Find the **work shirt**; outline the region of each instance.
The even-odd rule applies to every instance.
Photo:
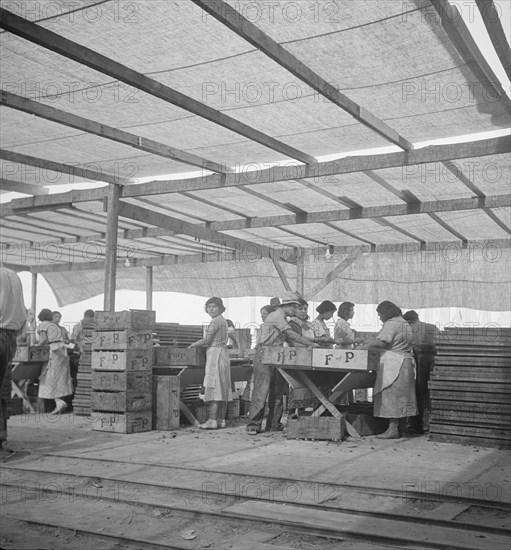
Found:
[[[386,349],[393,351],[411,354],[412,352],[412,331],[410,325],[400,316],[396,316],[384,322],[383,326],[376,338],[382,341],[386,344]]]
[[[339,318],[336,323],[334,330],[334,339],[336,344],[341,348],[350,348],[355,341],[355,332],[350,326],[347,320]]]
[[[412,344],[414,352],[431,353],[436,353],[436,340],[438,333],[438,328],[433,324],[417,321],[410,324],[412,332],[413,344]]]
[[[292,330],[292,328],[287,321],[284,313],[281,308],[278,308],[269,314],[264,322],[261,326],[261,331],[257,346],[282,346],[286,340],[285,335],[285,330]]]
[[[0,328],[8,330],[20,331],[23,327],[27,319],[26,310],[23,299],[23,292],[21,280],[15,272],[5,267],[0,267]]]

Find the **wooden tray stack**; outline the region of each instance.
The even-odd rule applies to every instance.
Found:
[[[158,342],[160,346],[170,346],[176,348],[188,348],[189,345],[203,337],[203,327],[200,325],[181,325],[177,323],[155,323],[154,330],[155,334],[155,338]]]
[[[87,416],[91,414],[91,379],[92,375],[91,366],[92,344],[93,335],[95,328],[95,322],[88,325],[84,324],[83,331],[83,352],[80,357],[77,375],[77,385],[75,389],[73,401],[73,412],[77,415]]]
[[[493,328],[449,328],[440,334],[435,368],[429,384],[431,401],[430,440],[457,443],[488,447],[511,449],[511,329]]]
[[[93,414],[92,425],[94,430],[122,433],[144,432],[152,430],[152,384],[154,311],[131,310],[122,312],[95,312],[95,318],[97,325],[92,344],[92,360],[91,393]]]

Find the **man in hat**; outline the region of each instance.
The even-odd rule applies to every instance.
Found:
[[[410,417],[408,422],[407,429],[411,432],[422,434],[429,428],[429,422],[430,402],[428,386],[431,372],[434,367],[435,356],[437,352],[436,345],[436,339],[438,334],[438,330],[436,326],[432,324],[423,322],[419,320],[419,316],[414,310],[410,310],[402,316],[409,324],[412,330],[412,344],[413,352],[416,364],[416,381],[415,379],[418,415],[414,417]]]
[[[254,357],[253,380],[254,386],[250,405],[249,420],[247,427],[247,433],[253,435],[260,433],[267,399],[269,406],[269,413],[266,425],[267,430],[277,431],[282,429],[280,422],[283,411],[283,398],[286,382],[278,371],[278,366],[265,364],[261,361],[263,348],[267,346],[281,346],[285,341],[292,342],[297,342],[307,346],[318,347],[311,339],[304,337],[293,331],[285,316],[294,316],[301,297],[298,293],[288,292],[283,295],[280,303],[275,310],[269,313],[261,327],[261,332]]]

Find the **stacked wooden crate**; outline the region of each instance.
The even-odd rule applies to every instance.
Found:
[[[429,383],[431,402],[430,440],[457,443],[488,447],[511,448],[511,329],[450,328],[440,334],[434,372]]]
[[[154,327],[155,337],[160,346],[170,346],[176,348],[188,348],[189,345],[203,337],[203,327],[200,325],[181,325],[177,323],[156,323]]]
[[[92,343],[93,333],[95,329],[95,322],[88,324],[83,324],[83,349],[80,358],[77,375],[77,384],[74,392],[73,405],[73,414],[86,416],[91,414],[91,380],[92,374],[91,367]]]
[[[148,431],[152,430],[152,384],[154,311],[131,310],[122,312],[96,312],[95,317],[97,325],[92,344],[92,375],[91,379],[93,420],[92,424],[94,430],[122,433],[130,433]]]

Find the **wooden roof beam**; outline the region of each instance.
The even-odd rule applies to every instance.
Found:
[[[373,249],[376,245],[376,243],[372,242],[361,237],[353,233],[340,228],[336,226],[332,223],[324,223],[324,225],[342,234],[344,234],[350,237],[360,241],[371,246]]]
[[[50,192],[48,188],[40,185],[31,184],[10,180],[4,178],[0,178],[0,188],[2,191],[15,192],[31,195],[46,195]]]
[[[6,91],[0,91],[0,104],[38,117],[116,142],[152,154],[173,160],[184,164],[198,167],[202,169],[225,174],[234,170],[214,162],[161,143],[88,119],[63,111],[36,101],[21,97]]]
[[[408,152],[403,152],[345,157],[335,161],[327,161],[319,162],[312,166],[295,165],[291,166],[274,166],[260,170],[243,173],[228,174],[224,176],[213,174],[205,177],[187,178],[172,180],[158,180],[124,187],[121,194],[123,198],[176,193],[228,187],[235,187],[294,180],[309,179],[319,182],[330,176],[374,170],[409,167],[408,170],[420,170],[420,165],[444,161],[502,154],[511,152],[511,139],[507,136],[445,145],[434,145]],[[104,188],[88,189],[44,196],[15,199],[6,204],[0,205],[0,211],[4,217],[16,209],[45,207],[49,209],[55,205],[66,203],[88,202],[103,199],[105,192]]]
[[[306,164],[312,164],[316,162],[315,158],[284,143],[196,100],[92,50],[68,39],[41,26],[35,24],[0,7],[0,26],[9,32],[74,61],[121,81],[216,124],[280,153],[287,157],[298,160]]]
[[[511,229],[501,220],[496,215],[491,209],[487,208],[483,209],[483,211],[488,217],[502,229],[507,233],[511,235]]]
[[[497,77],[481,52],[477,44],[474,40],[455,4],[451,5],[448,0],[429,0],[441,18],[442,26],[457,50],[486,91],[492,90],[495,95],[507,111],[511,111],[511,100],[505,91]]]
[[[373,218],[373,221],[380,225],[384,227],[390,228],[402,234],[419,243],[422,247],[425,245],[425,241],[408,231],[383,218]]]
[[[197,196],[192,193],[182,192],[179,194],[188,198],[207,205],[212,207],[232,214],[250,220],[251,216],[232,208],[214,202]]]
[[[285,69],[329,100],[340,107],[360,122],[390,142],[405,150],[413,150],[413,144],[407,140],[382,120],[353,101],[311,69],[246,18],[223,0],[191,0],[196,4],[239,36],[251,44]]]
[[[468,240],[467,238],[457,231],[449,224],[446,222],[435,213],[428,213],[429,217],[450,233],[456,237],[461,240],[464,248],[467,246]]]
[[[22,164],[65,174],[82,178],[88,180],[118,184],[129,184],[131,180],[115,176],[102,171],[100,172],[86,168],[82,168],[78,165],[68,164],[56,162],[2,149],[0,149],[0,159],[16,163]]]
[[[511,50],[504,30],[502,24],[499,13],[500,9],[497,8],[493,0],[476,0],[477,5],[495,50],[509,79],[511,80]],[[509,14],[503,14],[509,17]],[[505,9],[509,9],[508,5]]]
[[[325,288],[336,278],[340,276],[342,272],[343,272],[360,257],[363,253],[361,249],[354,249],[350,256],[344,259],[336,266],[320,281],[307,293],[312,300],[319,292]]]

